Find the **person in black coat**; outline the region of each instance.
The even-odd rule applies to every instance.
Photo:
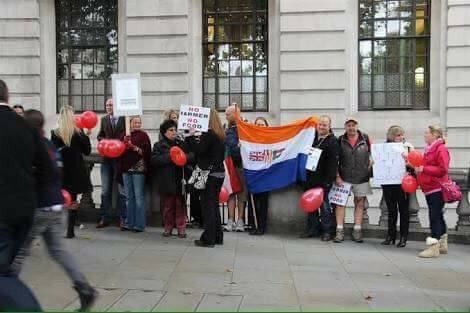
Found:
[[[0,125],[2,125],[0,137],[0,197],[1,201],[0,210],[0,311],[40,311],[41,307],[30,290],[12,273],[11,265],[20,247],[22,247],[31,229],[34,213],[37,206],[37,194],[44,192],[45,187],[53,181],[52,170],[52,164],[39,132],[28,125],[25,120],[15,113],[8,105],[9,96],[7,85],[0,79]]]
[[[164,230],[163,236],[167,237],[171,235],[173,228],[176,228],[180,238],[186,238],[186,215],[185,206],[183,202],[182,182],[184,175],[184,167],[177,166],[172,161],[170,155],[170,148],[177,146],[186,152],[187,162],[191,162],[192,154],[188,152],[184,142],[177,139],[177,125],[174,120],[166,119],[160,126],[160,132],[163,138],[154,145],[151,158],[151,163],[154,170],[154,174],[158,177],[159,187],[159,191],[161,199],[161,210],[163,218]]]
[[[223,233],[221,223],[221,218],[219,204],[219,195],[224,180],[225,170],[223,165],[225,153],[225,132],[217,112],[215,109],[211,108],[209,122],[209,129],[200,136],[199,139],[195,137],[195,131],[190,129],[190,135],[188,141],[190,148],[195,154],[197,161],[197,166],[202,170],[209,170],[210,172],[206,184],[205,189],[201,191],[201,203],[204,231],[199,240],[195,240],[195,245],[203,247],[214,247],[215,244],[223,244]]]
[[[75,126],[73,118],[74,111],[71,106],[66,105],[61,108],[59,118],[59,128],[52,131],[51,140],[61,154],[63,163],[63,170],[62,187],[70,193],[73,202],[68,211],[68,221],[66,238],[71,238],[75,237],[74,230],[77,214],[78,205],[76,202],[78,194],[88,193],[92,191],[92,186],[87,168],[84,161],[83,155],[89,155],[91,152],[91,145],[89,137],[90,131],[86,134]]]
[[[119,226],[123,229],[127,211],[126,206],[126,198],[123,186],[119,182],[123,181],[119,178],[118,160],[104,157],[100,168],[102,189],[101,196],[101,202],[100,219],[96,227],[101,228],[109,226],[112,218],[111,214],[113,194],[113,186],[117,185],[118,194],[117,201],[117,205],[119,212]],[[105,107],[108,114],[101,118],[100,129],[97,137],[98,141],[105,139],[120,139],[121,134],[125,132],[125,117],[118,117],[114,116],[113,105],[113,101],[110,97],[106,102]]]
[[[328,195],[334,181],[337,173],[339,153],[339,144],[337,139],[331,130],[331,121],[330,117],[325,115],[320,117],[316,131],[316,135],[312,147],[322,150],[316,169],[313,171],[307,170],[307,179],[303,190],[308,190],[314,188],[323,188],[324,196],[324,200],[320,209],[320,217],[318,211],[308,214],[307,227],[306,231],[301,237],[312,237],[316,234],[322,233],[322,241],[327,241],[331,240],[331,234],[333,230],[333,214],[331,206],[328,199]]]

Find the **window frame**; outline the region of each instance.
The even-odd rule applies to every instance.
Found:
[[[358,71],[357,75],[358,105],[358,111],[365,111],[398,110],[430,110],[430,83],[431,37],[431,0],[411,0],[411,15],[407,17],[398,16],[392,17],[388,16],[388,8],[387,4],[390,2],[405,2],[405,0],[358,0],[358,18],[357,29],[358,33],[357,48],[357,57]],[[389,42],[403,40],[408,41],[412,48],[410,55],[399,54],[393,57],[399,60],[406,58],[412,58],[411,67],[416,69],[416,58],[425,58],[425,62],[424,66],[426,71],[422,73],[424,81],[423,88],[419,89],[425,94],[425,105],[416,106],[416,95],[417,91],[416,84],[416,70],[413,72],[390,72],[386,69],[380,74],[375,74],[374,71],[375,47],[375,43],[379,41]],[[388,82],[387,77],[393,74],[402,76],[407,75],[412,75],[411,88],[407,89],[391,90],[388,87]],[[397,31],[401,32],[401,21],[409,21],[413,26],[413,31],[414,35],[402,35],[399,33],[395,36],[387,35],[388,21],[397,21],[400,23]],[[405,91],[411,92],[411,103],[409,106],[401,105],[401,100],[398,106],[387,105],[388,99],[388,95],[395,92],[400,94]],[[361,62],[365,58],[361,56],[361,41],[371,41],[370,64],[370,74],[363,74]],[[384,86],[383,90],[377,90],[384,93],[384,106],[377,106],[374,102],[374,95],[378,92],[374,88],[374,76],[383,74],[384,78],[383,84]],[[385,3],[385,17],[374,17],[374,5],[381,2]],[[384,36],[376,36],[374,28],[375,22],[384,22],[387,26]],[[372,4],[370,17],[366,19],[362,18],[361,9],[361,4],[365,2]],[[416,49],[416,44],[417,40],[424,40],[426,43],[425,47],[426,55],[418,55]],[[370,90],[364,92],[361,88],[361,78],[364,76],[370,76]],[[425,34],[421,35],[416,35],[416,21],[423,20],[425,24]],[[370,27],[370,36],[361,36],[361,26],[362,22],[368,23]],[[417,3],[425,5],[427,13],[422,16],[416,16]],[[369,95],[370,99],[367,107],[361,104],[361,98],[362,94]],[[387,61],[391,57],[385,56],[385,68],[389,65]],[[400,77],[400,82],[402,81],[402,77]]]
[[[241,14],[245,11],[240,10],[240,6],[218,6],[221,0],[202,0],[202,40],[201,44],[202,52],[202,102],[205,107],[205,95],[214,95],[214,105],[216,110],[221,111],[225,110],[226,105],[219,105],[219,95],[228,95],[228,106],[232,103],[231,99],[232,95],[239,96],[242,102],[238,104],[243,112],[269,112],[269,48],[268,44],[269,40],[269,0],[265,1],[266,6],[260,7],[257,0],[250,0],[251,21],[246,22],[242,21],[218,23],[218,15],[233,12],[236,14]],[[229,58],[222,61],[232,61],[236,60],[240,61],[240,72],[243,67],[242,61],[251,61],[252,71],[251,75],[245,75],[241,72],[235,76],[230,76],[230,64],[226,76],[219,76],[219,61],[218,48],[226,44],[230,49],[231,45],[239,45],[239,53],[240,55],[238,59],[231,59],[229,54]],[[244,25],[251,25],[253,38],[249,40],[242,40],[243,33],[241,30],[239,40],[232,40],[229,38],[225,40],[219,40],[218,36],[217,25],[221,25],[225,26],[234,25],[242,27]],[[212,44],[214,52],[214,76],[205,76],[205,70],[208,56],[207,51]],[[253,53],[252,59],[243,59],[242,54],[242,44],[247,44],[253,47],[252,53]],[[253,92],[249,93],[243,93],[243,78],[252,78],[251,87]],[[228,92],[219,93],[220,87],[219,82],[222,77],[228,79]],[[243,94],[251,94],[253,106],[250,109],[243,105]],[[257,75],[256,70],[256,65],[259,60],[264,60],[265,75]],[[231,84],[232,78],[240,79],[240,91],[231,92]],[[264,92],[257,92],[257,77],[265,78],[265,88]],[[214,92],[207,93],[205,79],[214,78]],[[256,28],[259,24],[263,31],[263,39],[257,40],[255,36],[257,32]],[[257,50],[256,45],[261,45],[265,56],[261,59],[256,57]],[[213,25],[213,41],[208,41],[208,29],[209,25]],[[264,95],[264,106],[257,106],[257,95]],[[264,23],[257,23],[257,14],[261,12],[264,14]],[[212,2],[215,9],[213,11],[209,11],[208,1]],[[214,15],[214,23],[208,23],[209,15]]]
[[[98,4],[103,5],[103,13],[101,22],[87,20],[90,24],[85,26],[84,21],[86,16],[91,13],[83,11],[83,3],[89,0],[55,0],[56,50],[55,58],[57,71],[56,82],[56,109],[58,113],[62,105],[62,100],[66,98],[66,104],[73,106],[75,112],[91,110],[101,113],[105,112],[104,104],[107,98],[112,95],[111,80],[111,74],[119,72],[118,17],[119,0],[99,0]],[[79,79],[72,78],[72,64],[81,64],[81,75]],[[93,68],[93,77],[84,78],[84,66]],[[80,82],[80,93],[74,93],[72,84],[75,80]],[[80,38],[74,44],[71,39],[71,31],[80,33]],[[73,60],[72,51],[80,50],[80,62]],[[90,44],[82,38],[88,35],[93,35],[93,40],[97,40],[101,43],[94,42]],[[60,82],[67,81],[67,93],[61,93]],[[87,49],[92,50],[91,60],[85,60],[84,56]],[[102,93],[97,93],[96,87],[97,83],[103,82]],[[97,66],[102,69],[103,77],[98,77],[95,73]],[[64,78],[59,78],[59,73],[65,66],[67,69]],[[115,43],[111,43],[108,36],[113,30]],[[91,84],[91,91],[84,92],[85,83]],[[66,62],[62,61],[61,51],[66,51]],[[80,22],[73,26],[73,17],[77,18]],[[85,103],[86,99],[93,98],[91,105]],[[61,37],[65,33],[65,43],[63,43]],[[79,97],[81,103],[73,103]],[[97,101],[101,96],[103,101]],[[99,57],[103,58],[101,63]],[[105,53],[100,54],[100,50]],[[112,48],[114,52],[110,52]]]

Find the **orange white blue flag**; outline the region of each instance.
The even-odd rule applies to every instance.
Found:
[[[249,191],[253,193],[257,193],[279,189],[290,185],[297,182],[298,180],[305,181],[306,177],[306,165],[308,152],[312,145],[315,137],[315,130],[317,123],[317,118],[310,117],[306,119],[297,121],[287,125],[275,127],[261,127],[238,120],[237,124],[241,153],[247,186]]]

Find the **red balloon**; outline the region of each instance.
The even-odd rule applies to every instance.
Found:
[[[81,114],[82,123],[84,126],[84,128],[91,129],[92,129],[97,125],[98,121],[98,117],[96,113],[92,111],[86,111]]]
[[[104,154],[106,157],[113,158],[117,158],[123,154],[126,148],[125,144],[121,141],[119,140],[113,139],[107,141],[104,146]]]
[[[102,156],[105,156],[105,147],[108,141],[107,139],[103,139],[101,140],[100,140],[97,146],[98,153]]]
[[[228,201],[230,195],[226,188],[223,186],[222,185],[219,195],[219,203],[224,203]]]
[[[416,192],[418,185],[416,178],[410,175],[406,175],[402,180],[402,182],[401,186],[404,191],[408,193],[412,193]]]
[[[64,205],[67,207],[71,205],[72,203],[72,198],[70,194],[67,190],[63,189],[62,190],[61,189],[62,195],[64,199]]]
[[[313,188],[303,193],[299,201],[300,206],[305,212],[310,213],[317,211],[320,207],[323,201],[324,196],[322,188]]]
[[[83,119],[81,115],[77,115],[73,116],[74,121],[76,126],[80,129],[81,129],[85,128],[83,123]]]
[[[185,165],[187,162],[186,154],[184,152],[181,148],[177,146],[174,146],[170,148],[170,158],[174,164],[181,167]]]
[[[423,154],[416,150],[412,150],[414,151],[409,152],[408,156],[408,160],[410,164],[414,167],[419,167],[423,165],[423,163],[424,159]]]

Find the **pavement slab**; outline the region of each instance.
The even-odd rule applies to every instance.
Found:
[[[470,307],[470,246],[451,244],[448,254],[435,259],[420,259],[416,255],[424,246],[422,242],[409,242],[405,248],[398,249],[394,246],[380,246],[380,240],[366,238],[362,245],[348,240],[340,244],[321,241],[317,238],[300,239],[292,235],[268,234],[261,236],[250,236],[246,233],[224,233],[224,246],[212,248],[196,248],[193,242],[201,233],[201,229],[188,229],[188,238],[162,237],[162,228],[147,228],[144,233],[121,232],[115,227],[97,230],[90,224],[85,229],[78,231],[78,238],[64,241],[65,245],[90,281],[98,290],[100,294],[93,311],[182,311],[186,312],[205,311],[286,311],[290,312],[309,311],[378,311],[383,310],[420,311],[468,311]],[[32,249],[32,256],[26,260],[21,277],[32,289],[45,309],[72,311],[79,307],[77,296],[68,278],[61,268],[48,257],[43,242],[39,241]]]

